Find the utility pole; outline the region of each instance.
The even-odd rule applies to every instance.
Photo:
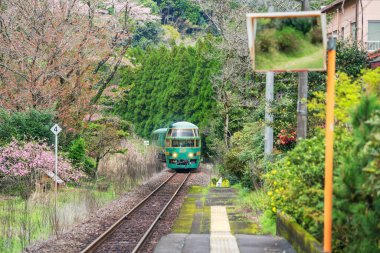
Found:
[[[268,156],[272,154],[273,148],[273,128],[269,125],[273,123],[273,117],[270,112],[270,106],[273,101],[274,95],[274,72],[267,72],[266,75],[266,86],[265,97],[266,101],[265,112],[265,126],[264,141],[265,139],[264,146],[264,151],[266,156]],[[272,5],[268,7],[268,12],[272,12],[274,11],[274,7]]]
[[[300,72],[299,75],[298,91],[297,110],[297,129],[296,131],[297,135],[297,139],[304,138],[306,138],[307,134],[307,105],[308,83],[308,72],[304,71],[306,72]],[[306,11],[310,10],[310,7],[309,0],[302,0],[302,11]]]
[[[265,141],[264,145],[265,155],[269,155],[272,153],[273,149],[273,130],[272,126],[269,125],[273,123],[273,117],[271,113],[270,112],[270,108],[272,101],[273,103],[274,91],[274,72],[267,72],[266,75],[266,88],[265,97],[266,101],[265,112]]]

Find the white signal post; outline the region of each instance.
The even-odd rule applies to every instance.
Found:
[[[62,130],[58,124],[55,124],[50,130],[54,133],[55,137],[55,192],[57,192],[57,176],[58,158],[58,135]]]
[[[57,222],[57,189],[58,187],[57,182],[58,178],[57,174],[58,162],[58,134],[62,131],[61,127],[57,124],[55,124],[50,130],[54,133],[55,137],[55,174],[54,179],[55,177],[55,222]]]

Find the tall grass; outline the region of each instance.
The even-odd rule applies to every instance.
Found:
[[[8,198],[0,200],[0,252],[19,252],[33,241],[46,238],[51,235],[59,235],[71,228],[71,226],[86,217],[91,213],[95,211],[103,204],[115,198],[112,188],[107,192],[100,192],[92,189],[68,188],[60,191],[58,195],[57,208],[57,217],[55,214],[54,193],[34,194],[27,200],[18,197]]]
[[[102,160],[99,167],[101,179],[94,182],[82,182],[82,187],[66,187],[59,190],[57,201],[57,212],[55,212],[55,197],[54,192],[42,193],[34,193],[26,200],[20,197],[0,196],[0,252],[9,253],[18,252],[22,251],[25,247],[34,241],[44,239],[52,235],[58,236],[67,231],[75,224],[87,217],[106,203],[114,199],[119,195],[129,190],[136,185],[144,181],[162,169],[162,165],[155,157],[155,150],[151,147],[145,147],[137,142],[129,141],[124,141],[123,146],[127,151],[123,154],[116,154],[110,155]]]
[[[126,153],[109,155],[104,158],[99,165],[99,174],[105,183],[114,185],[115,190],[117,194],[124,192],[146,180],[156,173],[162,170],[162,164],[156,157],[154,147],[148,146],[144,146],[140,143],[131,140],[127,140],[122,143],[123,148],[127,150]]]
[[[250,210],[254,216],[258,217],[261,225],[261,229],[262,233],[275,235],[276,233],[275,214],[270,210],[271,204],[270,206],[271,201],[270,196],[267,195],[266,191],[262,188],[258,190],[254,190],[252,191],[248,189],[243,187],[239,184],[232,186],[238,190],[239,197],[238,200],[239,205],[246,209]]]

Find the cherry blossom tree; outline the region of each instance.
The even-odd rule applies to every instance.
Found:
[[[43,0],[39,1],[29,0],[2,0],[0,4],[1,13],[0,24],[0,106],[13,111],[22,111],[30,109],[41,109],[52,108],[56,110],[63,125],[68,125],[72,126],[82,121],[84,115],[90,111],[114,76],[130,43],[130,34],[127,23],[130,8],[128,2],[124,2],[124,10],[116,16],[105,16],[97,11],[100,0],[81,1],[77,0],[62,1],[54,0]]]
[[[4,147],[0,147],[0,185],[2,181],[13,182],[13,184],[18,185],[22,184],[22,188],[26,188],[28,193],[32,191],[35,185],[36,180],[40,178],[43,173],[54,172],[55,164],[55,158],[54,154],[50,148],[46,143],[30,142],[25,143],[14,140],[11,143]],[[59,157],[58,162],[58,176],[66,182],[71,181],[75,182],[84,177],[84,173],[79,170],[74,169],[66,158]]]

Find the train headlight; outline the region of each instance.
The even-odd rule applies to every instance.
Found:
[[[176,158],[178,157],[178,154],[174,152],[172,155],[175,159]]]
[[[188,156],[189,158],[193,158],[194,157],[194,153],[189,153]]]

